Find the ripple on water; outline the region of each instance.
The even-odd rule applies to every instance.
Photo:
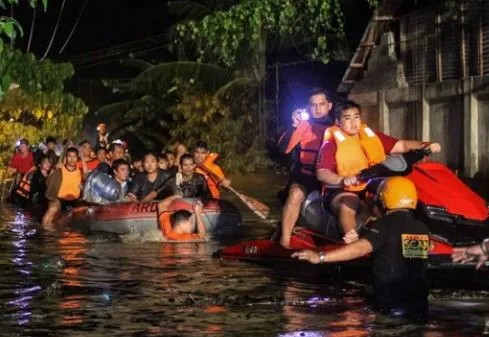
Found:
[[[475,298],[467,298],[467,293],[459,294],[465,302],[453,302],[457,295],[451,291],[434,293],[431,317],[427,323],[415,323],[384,317],[373,312],[369,305],[367,288],[361,284],[346,282],[337,277],[311,273],[297,274],[285,273],[282,266],[276,269],[235,261],[225,261],[211,258],[212,253],[221,247],[222,243],[211,242],[203,244],[172,244],[160,242],[159,233],[122,238],[98,234],[88,236],[68,231],[46,233],[39,230],[39,224],[27,214],[7,208],[0,213],[0,269],[3,273],[0,288],[2,335],[31,336],[163,336],[182,335],[314,337],[319,336],[446,336],[481,335],[487,332],[489,309],[484,304],[489,296],[481,291]],[[251,212],[244,212],[244,238],[268,237],[274,229],[270,224],[259,222]],[[274,219],[278,218],[279,208],[271,189],[249,191],[250,195],[264,195],[263,201],[272,206]],[[471,301],[479,304],[470,306]]]

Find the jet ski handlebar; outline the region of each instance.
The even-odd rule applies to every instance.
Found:
[[[380,163],[361,171],[357,178],[361,182],[367,182],[372,179],[403,175],[407,175],[411,172],[413,165],[417,163],[427,156],[428,156],[433,152],[427,147],[422,149],[412,150],[403,154],[397,154],[389,156],[387,159]]]
[[[357,176],[357,180],[362,183],[369,182],[373,179],[385,178],[393,176],[401,176],[409,174],[411,172],[413,165],[420,161],[425,157],[430,155],[433,152],[427,147],[422,149],[412,150],[403,154],[395,154],[390,156],[382,162],[361,171]],[[328,189],[335,189],[342,188],[341,183],[337,185],[328,185]]]

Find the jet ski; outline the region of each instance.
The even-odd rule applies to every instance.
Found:
[[[375,197],[376,190],[384,178],[395,176],[406,176],[415,184],[418,194],[418,204],[415,214],[416,218],[424,222],[430,230],[431,242],[428,263],[428,269],[463,268],[468,265],[452,264],[450,256],[454,247],[476,244],[489,236],[489,211],[485,200],[469,188],[447,167],[440,163],[426,161],[431,152],[427,149],[413,151],[400,155],[391,156],[381,163],[364,170],[358,176],[359,181],[367,182],[367,192]],[[292,252],[303,249],[313,249],[326,252],[337,249],[343,245],[336,218],[329,213],[322,201],[321,195],[317,192],[308,196],[303,205],[299,222],[294,231],[290,244],[290,249],[283,248],[278,242],[276,234],[269,240],[253,240],[228,246],[216,252],[215,256],[227,259],[235,259],[253,261],[282,261],[287,260],[304,263],[291,258]],[[365,265],[365,259],[360,260],[357,265]],[[347,265],[356,265],[350,261]]]

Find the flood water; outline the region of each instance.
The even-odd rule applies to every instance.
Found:
[[[297,274],[285,270],[236,261],[228,261],[212,258],[212,253],[221,247],[223,243],[177,244],[131,240],[123,240],[105,235],[86,236],[67,230],[51,233],[40,231],[39,224],[28,215],[4,205],[0,219],[0,302],[1,336],[196,336],[201,335],[224,336],[427,336],[481,336],[489,334],[489,294],[483,289],[478,291],[442,290],[442,295],[431,301],[430,315],[427,322],[415,323],[382,316],[372,311],[369,302],[368,287],[363,284],[344,280],[337,276],[319,275],[312,272]],[[280,206],[274,195],[281,186],[283,178],[273,180],[256,177],[236,182],[249,194],[272,206],[276,220]],[[268,237],[273,226],[256,220],[254,215],[242,208],[245,228],[244,238]],[[440,294],[434,289],[431,294]]]

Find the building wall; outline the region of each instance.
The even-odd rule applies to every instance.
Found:
[[[470,177],[478,175],[489,176],[489,76],[482,76],[460,81],[447,81],[404,88],[384,89],[358,94],[353,93],[348,97],[362,105],[364,117],[368,124],[378,130],[400,138],[436,141],[442,144],[442,153],[433,156],[434,160],[441,161],[460,173]]]

